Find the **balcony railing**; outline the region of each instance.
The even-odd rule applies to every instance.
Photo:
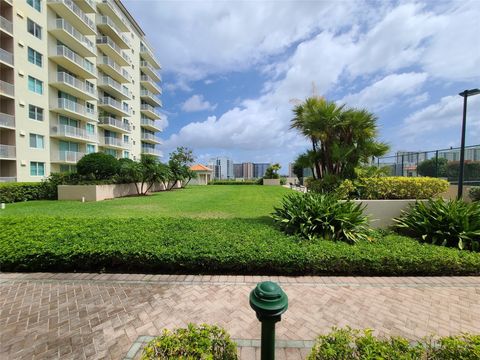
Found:
[[[128,29],[127,22],[120,12],[118,11],[117,10],[115,6],[114,1],[110,0],[101,0],[101,4],[104,4],[108,6],[111,12],[112,13],[116,16],[118,20],[123,26],[125,31],[129,30]]]
[[[148,104],[141,104],[141,110],[148,111],[152,112],[153,113],[157,116],[159,116],[159,114],[155,109],[154,107]]]
[[[143,140],[158,141],[154,134],[153,134],[142,132],[141,135],[141,139]]]
[[[131,78],[129,73],[114,61],[114,60],[107,56],[103,56],[98,63],[106,65],[110,67],[116,71],[119,74],[125,78],[125,79],[130,80]]]
[[[130,93],[127,87],[123,86],[118,82],[108,76],[103,76],[99,78],[98,86],[99,85],[107,85],[112,87],[122,94],[128,98],[131,98]]]
[[[0,113],[0,127],[5,127],[14,128],[15,126],[15,117],[12,115],[4,113]]]
[[[157,77],[160,82],[161,80],[161,75],[157,73],[157,70],[153,67],[152,67],[148,61],[142,60],[140,62],[140,66],[141,68],[145,68],[149,71],[156,77]]]
[[[14,95],[14,84],[12,84],[2,80],[0,80],[0,94],[5,94],[13,97]]]
[[[158,156],[162,156],[163,155],[161,151],[147,147],[142,147],[141,149],[141,153],[146,154]]]
[[[96,133],[89,133],[85,130],[87,129],[66,125],[58,124],[51,127],[51,135],[55,136],[59,136],[75,138],[90,141],[95,141],[97,137]]]
[[[48,3],[53,3],[51,4],[59,3],[63,4],[68,8],[76,15],[78,16],[80,20],[84,23],[94,32],[96,32],[96,29],[94,21],[89,18],[72,0],[48,0]]]
[[[58,108],[63,109],[83,115],[87,117],[91,118],[95,116],[95,111],[83,105],[71,100],[63,98],[59,98],[57,103],[58,107]]]
[[[117,26],[112,19],[111,19],[107,16],[102,16],[100,19],[100,23],[103,24],[110,26],[121,40],[129,47],[130,45],[130,41],[127,36],[125,36],[122,32]]]
[[[59,151],[51,154],[51,162],[55,162],[76,163],[86,154],[82,152],[68,151]]]
[[[1,61],[13,66],[14,62],[14,54],[4,49],[0,48],[0,61]]]
[[[156,104],[161,105],[162,103],[159,97],[158,97],[152,92],[146,89],[142,89],[141,92],[141,96],[145,97],[149,97],[153,99],[154,100]]]
[[[73,87],[79,90],[87,93],[95,97],[96,97],[96,92],[95,87],[87,86],[86,82],[82,81],[67,73],[63,72],[58,72],[57,75],[57,81],[60,82],[68,84]]]
[[[0,27],[1,29],[10,33],[13,33],[13,23],[5,18],[1,16],[0,17]]]
[[[99,38],[98,36],[96,41],[97,45],[102,44],[106,44],[108,45],[116,51],[127,63],[131,63],[131,59],[109,36],[100,36]]]
[[[141,75],[141,79],[140,77],[141,82],[145,82],[149,83],[152,88],[159,93],[161,93],[161,90],[153,79],[149,76],[144,74],[145,75]],[[146,86],[148,86],[147,84]]]
[[[16,182],[16,179],[18,178],[14,177],[0,177],[0,182],[4,182],[2,183],[9,182]]]
[[[116,128],[122,129],[130,133],[131,129],[131,128],[130,124],[126,123],[119,119],[113,118],[108,116],[104,116],[99,118],[99,124],[105,125],[109,125]]]
[[[111,106],[125,113],[130,114],[130,110],[122,106],[122,103],[112,98],[108,97],[103,97],[98,100],[98,105],[100,106],[102,105]]]
[[[5,159],[15,159],[16,155],[16,147],[11,145],[8,145],[0,144],[0,158]]]
[[[88,48],[91,52],[95,52],[94,43],[82,34],[76,29],[67,21],[64,19],[56,19],[56,28],[65,30],[68,33],[84,46]]]
[[[157,125],[155,121],[147,118],[142,117],[141,120],[141,125],[145,127],[148,127],[160,130],[162,128],[158,125]]]
[[[57,56],[63,56],[69,59],[85,70],[92,74],[96,75],[95,66],[92,64],[88,62],[82,57],[65,46],[61,45],[57,45]]]
[[[112,146],[124,148],[129,148],[130,146],[130,144],[129,143],[124,141],[120,138],[116,138],[107,136],[105,136],[103,140],[103,145],[106,146]]]

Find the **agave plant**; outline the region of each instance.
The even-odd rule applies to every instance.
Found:
[[[363,209],[361,205],[350,201],[339,201],[337,197],[329,194],[317,193],[296,193],[287,195],[283,198],[281,206],[275,208],[272,217],[276,223],[285,233],[299,235],[308,239],[320,238],[343,241],[351,243],[368,239],[368,219],[363,213]]]
[[[418,202],[407,211],[403,213],[401,217],[395,220],[397,229],[402,232],[420,239],[425,242],[439,245],[471,250],[480,251],[480,203],[467,203],[461,200],[448,201],[441,199],[434,199],[424,202]]]

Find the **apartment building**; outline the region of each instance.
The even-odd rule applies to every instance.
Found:
[[[86,154],[101,151],[117,157],[138,160],[141,154],[161,155],[157,133],[161,131],[160,116],[157,110],[162,104],[159,98],[161,94],[159,69],[160,65],[141,28],[120,0],[0,0],[0,181],[39,181],[53,172],[72,171],[79,159]]]
[[[233,162],[230,158],[226,157],[218,157],[214,158],[211,158],[208,162],[207,166],[213,171],[213,179],[234,179],[234,171]]]

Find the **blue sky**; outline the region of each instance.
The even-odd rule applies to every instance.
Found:
[[[308,147],[308,142],[288,127],[292,116],[292,99],[304,99],[310,95],[314,83],[317,94],[348,106],[366,108],[379,116],[380,138],[390,144],[392,153],[398,150],[428,150],[459,145],[462,108],[462,98],[456,94],[465,89],[480,88],[480,1],[192,1],[169,1],[123,0],[146,33],[162,65],[163,109],[165,128],[161,135],[165,157],[177,146],[187,146],[193,149],[199,163],[213,156],[230,155],[235,162],[280,162],[286,172],[289,162]],[[480,95],[469,99],[467,144],[480,144]]]

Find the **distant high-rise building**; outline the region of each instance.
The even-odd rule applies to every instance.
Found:
[[[261,178],[264,176],[267,169],[271,164],[269,163],[254,163],[253,166],[253,177],[256,178]]]
[[[243,178],[247,179],[251,179],[254,178],[254,164],[249,162],[247,163],[243,163],[242,166]]]
[[[288,173],[288,177],[296,177],[296,176],[293,171],[294,165],[294,163],[289,163]]]
[[[208,167],[212,169],[213,173],[214,179],[234,179],[234,175],[233,162],[230,158],[226,157],[216,157],[209,160]]]
[[[243,165],[241,164],[235,164],[233,165],[234,169],[234,176],[236,179],[243,178]]]

